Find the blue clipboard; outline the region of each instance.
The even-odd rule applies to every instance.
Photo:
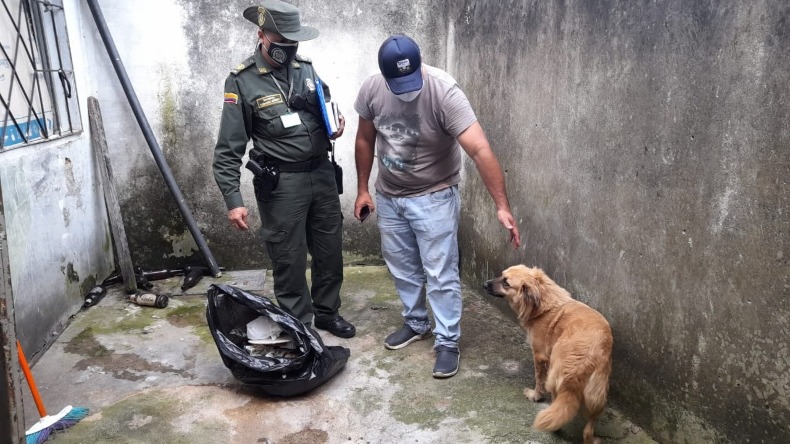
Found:
[[[323,91],[323,86],[320,78],[316,78],[314,81],[318,97],[319,104],[324,124],[328,137],[333,136],[336,131],[332,133],[332,126],[331,122],[334,121],[334,112],[327,109],[327,105]]]

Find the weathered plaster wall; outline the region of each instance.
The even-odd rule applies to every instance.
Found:
[[[65,9],[75,72],[75,88],[80,100],[84,133],[47,142],[0,152],[0,170],[7,235],[9,264],[15,307],[16,333],[30,358],[34,358],[46,345],[83,303],[83,295],[111,272],[113,267],[112,244],[99,176],[89,140],[86,100],[91,90],[79,32],[80,27],[75,19],[76,1],[65,1]]]
[[[740,5],[668,1],[443,1],[331,3],[300,0],[304,21],[322,30],[322,37],[301,47],[330,85],[348,118],[347,134],[337,143],[338,156],[347,173],[343,200],[347,252],[377,254],[379,237],[372,222],[361,226],[351,216],[355,187],[353,144],[357,117],[351,109],[359,84],[376,69],[377,46],[391,32],[405,31],[422,43],[426,62],[449,69],[466,91],[506,171],[511,200],[524,237],[524,248],[512,252],[494,216],[492,204],[471,164],[466,165],[461,243],[464,279],[474,286],[516,261],[541,266],[560,283],[610,318],[616,338],[612,399],[632,412],[635,420],[669,442],[727,441],[788,442],[788,297],[790,283],[787,260],[790,159],[788,117],[788,6],[776,0]],[[210,161],[219,120],[223,78],[255,46],[254,27],[239,16],[246,3],[175,0],[127,2],[105,0],[100,3],[138,95],[185,196],[220,265],[230,268],[251,268],[266,265],[256,235],[230,230],[222,201],[211,176]],[[77,308],[89,280],[110,272],[109,236],[86,135],[0,155],[0,176],[9,233],[19,236],[9,246],[19,334],[37,343]],[[90,94],[100,99],[133,257],[138,265],[156,267],[201,260],[129,109],[84,1],[67,1],[75,62],[81,104]],[[247,202],[254,202],[248,181],[243,189]]]
[[[192,196],[207,194],[209,182],[202,169],[211,167],[200,162],[205,161],[187,139],[187,134],[204,130],[205,122],[193,120],[194,116],[179,112],[179,104],[192,89],[200,89],[204,79],[190,77],[192,68],[188,62],[188,43],[183,32],[185,14],[171,2],[142,1],[132,3],[100,1],[100,6],[124,65],[149,122],[156,134],[157,139],[198,225],[203,230],[210,222],[209,214]],[[151,268],[175,264],[184,265],[183,258],[195,255],[198,250],[153,158],[121,87],[86,3],[81,1],[78,9],[86,51],[85,55],[92,68],[91,79],[95,87],[94,95],[101,104],[110,155],[132,257],[136,265]],[[199,107],[201,103],[193,103],[192,107]],[[199,256],[193,261],[203,262]]]
[[[475,285],[517,261],[540,266],[579,298],[600,310],[610,320],[616,338],[612,398],[664,442],[790,442],[789,316],[790,158],[790,23],[788,2],[584,1],[467,1],[454,3],[450,21],[449,67],[464,87],[505,169],[511,200],[524,237],[524,248],[514,252],[506,248],[489,199],[477,175],[469,173],[464,186],[463,267],[466,280]]]
[[[238,1],[222,2],[181,0],[125,2],[107,0],[100,3],[119,52],[147,116],[191,210],[219,264],[230,269],[257,268],[268,263],[257,236],[259,223],[249,171],[243,170],[243,194],[250,210],[253,230],[244,233],[236,231],[227,223],[225,207],[212,175],[211,164],[221,111],[224,80],[231,69],[250,54],[256,45],[255,26],[244,19],[240,13],[251,3]],[[313,59],[317,71],[331,87],[334,99],[348,118],[345,135],[336,143],[337,158],[345,171],[345,194],[341,196],[345,222],[345,243],[348,251],[363,256],[378,255],[378,235],[374,224],[360,225],[352,216],[356,185],[353,155],[353,140],[357,124],[353,104],[358,87],[366,77],[377,70],[376,56],[379,44],[391,33],[405,31],[426,42],[436,42],[426,54],[444,62],[445,14],[431,6],[432,2],[363,1],[337,4],[311,0],[295,2],[301,8],[303,23],[316,27],[322,32],[318,39],[300,44],[300,53]],[[172,266],[202,260],[173,200],[167,190],[118,83],[86,5],[82,5],[81,11],[89,57],[98,80],[97,96],[102,105],[113,164],[119,174],[118,186],[133,258],[137,264],[149,267]]]
[[[72,141],[16,149],[0,155],[0,174],[5,204],[9,257],[18,337],[32,357],[53,336],[82,303],[84,294],[112,270],[112,244],[106,221],[106,213],[100,186],[97,182],[90,146],[82,136]]]

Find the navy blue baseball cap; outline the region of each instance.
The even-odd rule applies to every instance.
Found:
[[[421,56],[419,47],[413,39],[403,34],[398,34],[390,37],[381,45],[378,55],[378,59],[380,70],[391,91],[397,95],[420,90],[424,84],[421,71]]]

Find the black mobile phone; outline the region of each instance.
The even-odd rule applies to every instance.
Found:
[[[360,222],[363,222],[370,216],[371,212],[369,205],[365,205],[360,211]]]

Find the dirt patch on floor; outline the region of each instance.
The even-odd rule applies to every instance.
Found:
[[[87,328],[73,338],[64,348],[65,352],[85,356],[75,364],[75,368],[82,370],[99,367],[103,371],[111,373],[117,378],[132,381],[139,381],[144,379],[152,373],[185,373],[176,368],[149,361],[136,354],[130,353],[117,353],[106,348],[96,338],[92,328]]]

